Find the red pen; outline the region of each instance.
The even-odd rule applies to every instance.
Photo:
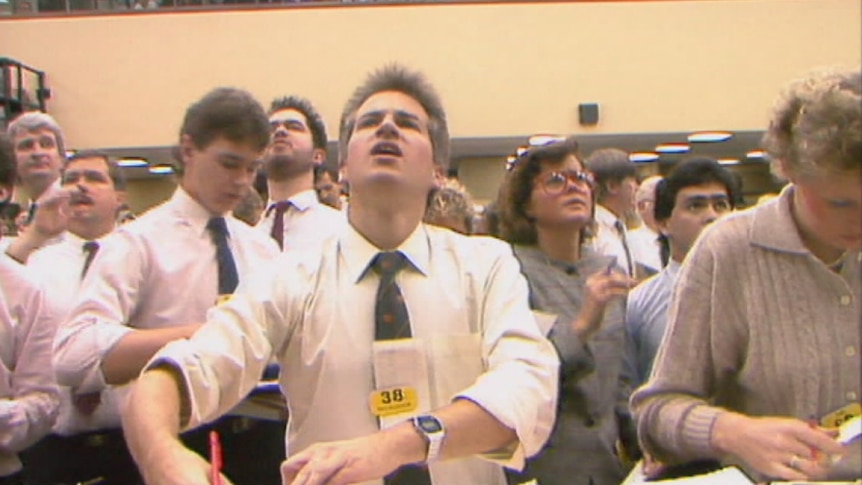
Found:
[[[818,424],[817,420],[815,416],[810,416],[808,420],[808,424],[811,429],[818,429]],[[820,459],[819,453],[817,448],[813,446],[810,447],[811,456],[815,461],[819,461]]]
[[[212,485],[221,485],[222,452],[219,436],[217,431],[213,430],[209,432],[210,448],[211,474],[211,481]]]

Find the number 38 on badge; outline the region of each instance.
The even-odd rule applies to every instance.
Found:
[[[382,417],[395,415],[415,411],[418,405],[418,397],[415,389],[411,387],[396,387],[385,389],[373,391],[369,397],[369,405],[372,412],[375,416]]]

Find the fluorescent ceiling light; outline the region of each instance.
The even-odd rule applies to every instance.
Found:
[[[766,154],[764,150],[760,149],[755,149],[757,150],[752,150],[747,152],[746,155],[747,158],[756,159],[761,159],[765,158]]]
[[[658,160],[660,157],[659,155],[653,152],[634,152],[629,155],[630,161],[635,162],[650,162]]]
[[[725,131],[706,131],[702,132],[696,132],[688,136],[688,141],[691,143],[716,142],[721,142],[732,138],[733,134]]]
[[[687,153],[690,149],[689,145],[684,143],[666,143],[655,146],[655,152],[665,154],[670,154]]]
[[[719,164],[724,165],[735,165],[740,163],[739,159],[733,158],[721,158],[717,160]]]
[[[149,168],[149,173],[154,174],[162,175],[163,174],[171,174],[175,172],[172,167],[168,165],[158,165]]]
[[[70,150],[66,150],[65,155],[65,156],[67,159],[72,157],[73,156],[77,153],[77,150],[71,149]]]
[[[148,165],[147,160],[142,158],[128,157],[130,158],[123,158],[117,161],[117,165],[121,167],[144,167]]]
[[[556,142],[564,141],[566,137],[559,135],[538,134],[531,136],[528,140],[528,144],[531,146],[544,146]]]
[[[508,163],[512,163],[516,161],[518,157],[511,155],[507,157],[506,162]]]
[[[527,146],[520,146],[518,147],[517,147],[515,152],[516,156],[520,157],[521,156],[529,150],[529,147]]]

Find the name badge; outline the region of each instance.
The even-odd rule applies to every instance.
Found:
[[[396,387],[372,392],[369,398],[369,403],[372,413],[376,416],[383,417],[406,413],[412,413],[417,409],[419,400],[418,395],[415,389],[411,387]]]
[[[837,428],[847,421],[855,417],[862,415],[862,405],[859,403],[851,403],[837,410],[823,416],[820,421],[821,426],[828,428]]]

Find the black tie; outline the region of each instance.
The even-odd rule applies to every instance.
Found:
[[[273,225],[271,231],[271,236],[278,244],[280,249],[283,249],[284,227],[284,215],[286,211],[292,204],[290,201],[285,200],[277,202],[269,207],[267,211],[267,215],[274,211]]]
[[[624,227],[621,221],[617,220],[614,225],[622,242],[625,254],[627,265],[627,269],[629,277],[634,277],[634,269],[630,249],[628,244]]]
[[[94,241],[88,241],[83,244],[83,252],[86,253],[85,259],[81,275],[81,279],[83,279],[91,265],[95,256],[99,249],[99,243]]]
[[[408,338],[412,336],[408,311],[401,293],[400,289],[394,279],[398,272],[404,268],[407,262],[402,252],[380,252],[372,262],[372,268],[380,276],[375,309],[375,340],[387,340]],[[384,485],[431,485],[431,479],[427,467],[423,465],[408,465],[400,468],[384,478]]]
[[[34,202],[32,202],[29,207],[28,210],[28,214],[25,222],[25,226],[31,224],[35,216],[35,213],[37,209],[37,204]]]
[[[214,217],[207,223],[207,228],[210,232],[216,247],[216,256],[218,267],[218,291],[220,295],[230,294],[234,292],[238,284],[238,274],[235,262],[228,243],[229,234],[224,217]]]

